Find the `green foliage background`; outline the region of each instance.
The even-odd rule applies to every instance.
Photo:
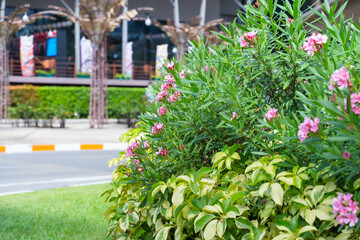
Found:
[[[21,110],[25,108],[38,109],[47,111],[56,114],[67,112],[67,118],[74,118],[74,112],[78,113],[79,118],[88,118],[89,102],[90,87],[62,87],[50,86],[38,87],[26,85],[24,86],[15,86],[10,89],[12,113],[13,112],[12,118],[24,118],[29,117]],[[134,115],[144,107],[143,98],[146,90],[142,88],[124,88],[108,87],[108,98],[109,118],[121,118],[131,114]]]

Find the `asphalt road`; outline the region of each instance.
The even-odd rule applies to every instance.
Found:
[[[73,186],[77,186],[101,183],[111,182],[111,174],[114,168],[109,168],[107,164],[108,160],[118,156],[118,151],[105,151],[87,150],[89,151],[65,152],[38,152],[15,154],[0,154],[0,196],[5,195],[24,192],[28,192],[46,189]]]

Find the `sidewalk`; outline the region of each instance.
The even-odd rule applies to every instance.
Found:
[[[105,150],[117,150],[122,151],[126,149],[127,144],[121,143],[119,140],[120,135],[127,132],[129,129],[126,124],[120,124],[116,123],[116,120],[111,120],[100,129],[95,128],[90,129],[88,120],[84,119],[70,119],[66,121],[66,128],[57,128],[59,127],[49,128],[21,127],[14,127],[9,124],[0,124],[0,153],[12,153],[38,151],[69,151],[102,149]]]

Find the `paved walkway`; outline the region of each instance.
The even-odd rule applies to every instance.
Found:
[[[123,150],[126,148],[126,144],[120,143],[119,139],[120,135],[127,132],[130,129],[124,124],[120,124],[116,123],[116,120],[111,120],[100,129],[94,128],[90,129],[88,120],[81,120],[72,119],[66,121],[66,128],[61,128],[57,127],[51,128],[19,127],[14,127],[9,124],[0,124],[0,152],[9,152],[13,153],[18,152],[41,151],[66,151],[98,149],[113,150]]]

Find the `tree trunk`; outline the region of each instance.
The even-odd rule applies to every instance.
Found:
[[[1,123],[4,119],[6,121],[8,118],[8,109],[10,101],[9,86],[8,65],[8,54],[5,46],[0,46],[0,121]]]
[[[94,128],[96,124],[98,128],[102,128],[104,123],[105,117],[105,105],[107,96],[107,79],[105,75],[106,71],[106,50],[105,46],[107,41],[103,41],[102,43],[97,46],[93,46],[93,53],[92,72],[91,76],[90,97],[89,116],[90,124],[90,128]]]

